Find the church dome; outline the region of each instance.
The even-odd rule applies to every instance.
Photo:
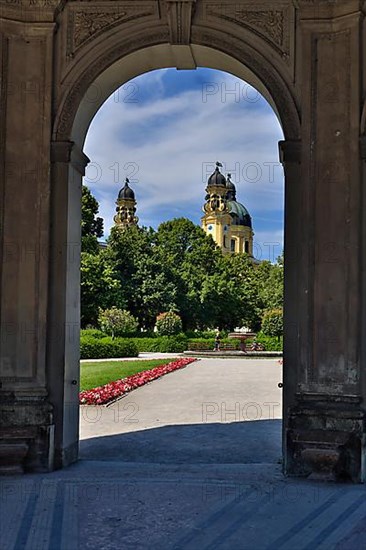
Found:
[[[234,200],[227,201],[227,206],[230,214],[233,220],[233,225],[239,225],[248,227],[252,229],[252,222],[251,217],[244,205]]]
[[[118,195],[118,199],[130,199],[135,200],[135,194],[133,190],[129,187],[129,179],[127,178],[124,186],[120,191]]]
[[[218,161],[216,164],[216,168],[212,175],[208,178],[207,187],[214,186],[219,186],[226,187],[226,179],[224,175],[220,172],[219,166],[223,166]]]
[[[236,201],[236,189],[235,185],[231,180],[231,174],[228,174],[226,183],[227,193],[227,200],[230,201]]]

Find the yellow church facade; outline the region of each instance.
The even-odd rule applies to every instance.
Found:
[[[224,254],[240,254],[245,253],[253,257],[253,233],[251,216],[243,204],[237,201],[236,194],[236,188],[229,173],[226,178],[220,171],[221,164],[217,162],[215,172],[208,178],[205,201],[203,208],[204,215],[201,219],[202,227],[206,234],[210,235]],[[128,177],[124,186],[120,191],[116,203],[116,214],[114,218],[115,225],[125,228],[138,224],[138,217],[136,216],[137,204],[134,191],[130,188]]]
[[[226,179],[220,170],[221,163],[216,163],[216,168],[213,174],[208,178],[205,201],[203,208],[204,215],[201,220],[203,229],[207,235],[211,235],[213,239],[220,248],[224,254],[242,253],[246,253],[253,257],[253,233],[251,216],[243,204],[239,203],[236,198],[236,188],[229,173]]]

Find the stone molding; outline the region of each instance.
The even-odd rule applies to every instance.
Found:
[[[70,141],[55,141],[51,143],[51,163],[70,163],[83,177],[85,174],[85,169],[90,160],[79,148],[76,144]]]
[[[301,140],[289,140],[285,141],[279,141],[279,150],[280,162],[284,165],[291,163],[297,164],[301,164],[301,154],[302,144]]]

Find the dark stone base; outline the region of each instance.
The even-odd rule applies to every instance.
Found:
[[[286,475],[301,476],[309,476],[326,480],[352,481],[357,483],[366,481],[363,466],[365,449],[364,414],[356,404],[318,401],[318,403],[299,402],[297,406],[290,411],[286,433],[286,457],[284,470]]]
[[[54,467],[55,469],[59,469],[70,465],[78,460],[79,456],[79,446],[78,442],[60,450],[58,449],[55,450]]]
[[[20,441],[15,441],[11,442],[0,442],[0,475],[13,474],[19,474],[24,472],[23,463],[29,449],[27,443]]]
[[[25,472],[44,472],[51,471],[54,467],[53,451],[54,447],[54,427],[52,423],[52,414],[50,405],[42,398],[34,398],[30,400],[8,398],[0,407],[0,474],[17,474]]]

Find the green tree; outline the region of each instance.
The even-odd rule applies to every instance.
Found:
[[[262,330],[265,335],[279,338],[283,335],[283,309],[278,308],[274,309],[265,311],[263,316],[262,323]]]
[[[155,255],[159,258],[159,262],[165,265],[166,276],[176,289],[176,310],[180,312],[184,329],[188,329],[207,326],[210,322],[202,305],[201,295],[206,278],[215,273],[217,261],[222,255],[211,237],[208,237],[202,229],[186,218],[178,218],[161,224],[158,228],[156,235]]]
[[[207,277],[202,290],[201,300],[205,313],[205,317],[210,321],[208,326],[218,326],[222,329],[232,330],[237,326],[241,326],[245,325],[256,330],[260,325],[261,313],[258,307],[258,298],[255,283],[255,267],[249,256],[239,254],[223,256],[217,261],[215,273]]]
[[[105,250],[101,250],[99,254],[93,254],[86,252],[82,252],[81,257],[81,325],[83,328],[89,325],[96,326],[98,318],[99,308],[105,309],[114,305],[124,308],[126,302],[120,287],[116,271],[112,263],[110,262]]]
[[[103,236],[103,220],[101,217],[97,217],[99,210],[99,206],[98,202],[92,194],[90,190],[87,186],[83,185],[82,188],[82,209],[81,232],[81,251],[96,254],[98,253],[98,241],[97,239]]]
[[[262,310],[278,308],[283,307],[284,275],[283,256],[278,257],[277,264],[273,264],[268,261],[261,262],[256,268],[256,279],[258,296],[260,301],[260,306]]]
[[[155,232],[151,229],[135,227],[130,227],[126,229],[114,227],[108,240],[108,253],[111,261],[115,267],[126,304],[127,309],[138,318],[141,326],[148,329],[153,328],[157,314],[163,311],[176,308],[175,302],[176,290],[175,286],[167,274],[166,265],[156,253],[155,238]]]

